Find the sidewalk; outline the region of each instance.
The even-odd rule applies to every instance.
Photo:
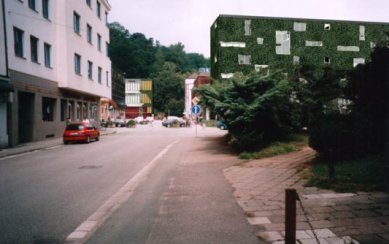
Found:
[[[58,138],[54,138],[41,141],[32,142],[20,144],[14,147],[10,148],[0,149],[0,158],[6,157],[19,154],[45,149],[55,147],[63,144],[62,136]],[[104,130],[100,130],[101,136],[116,133],[116,128],[107,128]]]
[[[305,148],[300,151],[270,158],[250,161],[239,166],[234,166],[224,170],[225,177],[229,180],[235,189],[234,195],[238,203],[244,211],[250,223],[258,227],[257,236],[262,240],[272,243],[284,243],[285,231],[284,225],[285,217],[285,188],[296,188],[305,211],[302,210],[301,205],[297,201],[297,230],[296,237],[300,243],[317,243],[312,231],[314,231],[321,244],[334,243],[389,243],[389,194],[377,192],[371,193],[360,192],[354,193],[338,193],[328,190],[323,190],[312,187],[304,187],[304,181],[299,178],[299,170],[303,164],[308,162],[314,157],[315,153],[311,148]]]

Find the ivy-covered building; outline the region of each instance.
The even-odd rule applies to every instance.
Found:
[[[243,16],[220,15],[215,21],[211,27],[211,76],[215,79],[231,78],[236,71],[248,74],[254,71],[262,71],[271,68],[282,68],[287,70],[296,65],[309,64],[319,66],[329,65],[336,70],[349,70],[357,65],[368,61],[372,50],[378,43],[383,43],[388,40],[385,32],[389,32],[389,23],[381,23],[346,21],[279,18]]]

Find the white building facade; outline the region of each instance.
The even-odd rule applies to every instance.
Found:
[[[8,55],[8,72],[14,89],[10,101],[9,145],[12,146],[22,142],[36,141],[52,137],[61,137],[67,120],[79,121],[85,118],[99,122],[100,98],[111,98],[111,62],[108,56],[109,34],[109,28],[107,24],[107,17],[111,7],[107,0],[88,0],[84,1],[72,0],[2,0],[4,5],[6,43]]]
[[[197,79],[198,75],[195,73],[194,73],[186,79],[185,80],[185,108],[184,115],[188,117],[192,114],[191,109],[193,105],[192,102],[193,97],[192,96],[192,90],[194,86],[195,80]]]

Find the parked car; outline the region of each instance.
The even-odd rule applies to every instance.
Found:
[[[72,123],[67,125],[64,131],[63,136],[63,142],[64,144],[68,144],[70,142],[84,142],[88,143],[92,140],[99,141],[100,133],[99,131],[93,124],[81,122],[75,122],[77,123]]]
[[[134,119],[136,122],[137,123],[139,124],[143,122],[144,120],[143,116],[139,116]]]
[[[113,123],[115,124],[115,127],[126,127],[126,121],[120,117],[117,117],[114,121]]]
[[[216,127],[221,129],[222,130],[228,129],[227,128],[227,126],[223,120],[219,120],[218,122],[217,120]]]
[[[162,122],[162,125],[168,128],[173,127],[175,126],[173,125],[177,125],[179,127],[185,127],[185,121],[177,119],[172,118],[174,119],[172,119],[170,118],[166,120]]]

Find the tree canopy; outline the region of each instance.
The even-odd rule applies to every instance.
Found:
[[[113,67],[124,73],[126,78],[152,78],[154,86],[154,109],[158,112],[163,112],[167,114],[182,116],[184,108],[184,80],[191,72],[198,71],[199,68],[210,67],[210,62],[202,54],[192,53],[186,54],[184,45],[180,42],[167,47],[162,45],[158,41],[154,42],[153,38],[148,38],[142,33],[131,33],[119,23],[115,22],[109,24],[110,32],[110,37],[109,54]]]

